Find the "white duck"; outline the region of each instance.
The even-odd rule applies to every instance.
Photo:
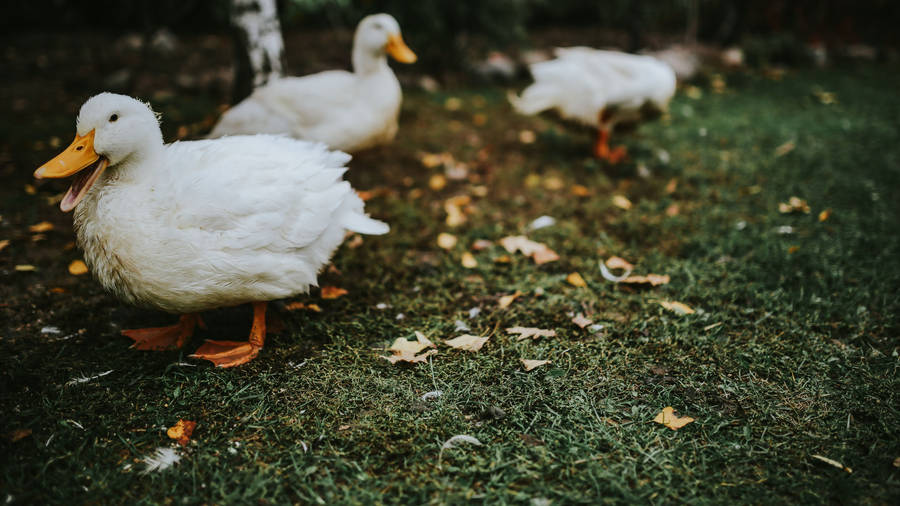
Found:
[[[533,64],[529,67],[536,82],[525,89],[519,97],[513,95],[509,97],[516,110],[523,114],[532,115],[550,109],[556,109],[562,117],[585,125],[597,127],[598,135],[594,150],[597,157],[616,163],[626,156],[624,145],[610,150],[608,143],[610,133],[617,123],[638,121],[667,110],[668,104],[675,91],[676,79],[673,70],[666,64],[652,57],[580,47],[555,49],[556,59]]]
[[[389,226],[364,215],[363,203],[342,178],[349,155],[328,150],[324,145],[265,135],[164,144],[156,115],[147,104],[123,95],[103,93],[89,99],[79,111],[76,139],[65,151],[36,170],[35,178],[76,177],[59,205],[64,212],[75,210],[74,225],[89,268],[102,285],[126,302],[184,315],[174,326],[123,331],[139,349],[166,349],[183,346],[200,320],[197,312],[219,307],[253,303],[254,317],[248,342],[208,341],[193,355],[223,367],[237,366],[256,357],[264,342],[266,301],[306,292],[349,230],[369,234],[385,234]]]
[[[258,88],[246,99],[225,112],[210,134],[211,138],[237,134],[285,134],[297,138],[323,142],[334,149],[353,152],[391,141],[395,137],[402,96],[400,84],[387,62],[386,53],[402,63],[414,63],[417,57],[406,45],[402,39],[397,21],[389,14],[376,14],[364,18],[359,24],[355,34],[352,56],[353,72],[339,71],[328,71],[306,76],[276,79]]]

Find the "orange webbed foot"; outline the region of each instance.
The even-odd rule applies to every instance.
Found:
[[[257,356],[261,347],[257,346],[246,341],[218,341],[208,340],[190,357],[208,360],[218,367],[226,368],[241,365],[250,361]]]
[[[203,328],[203,323],[199,316],[195,314],[181,315],[178,323],[170,326],[123,330],[121,333],[135,342],[131,347],[140,350],[168,350],[181,348],[193,334],[194,329],[198,324]]]

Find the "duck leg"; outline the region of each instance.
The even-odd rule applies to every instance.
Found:
[[[611,121],[614,116],[610,109],[605,109],[599,113],[598,122],[598,133],[594,148],[594,155],[599,159],[605,160],[614,165],[622,161],[627,155],[627,150],[625,146],[618,146],[611,149],[609,145],[610,132],[613,125]]]
[[[263,346],[266,333],[266,302],[253,302],[253,321],[248,341],[216,341],[208,340],[190,357],[208,360],[218,367],[234,367],[248,362],[256,357]]]
[[[197,313],[181,315],[178,324],[162,327],[123,330],[122,334],[134,340],[132,347],[141,350],[167,350],[181,348],[193,334],[194,330],[197,325],[204,327],[203,321]]]

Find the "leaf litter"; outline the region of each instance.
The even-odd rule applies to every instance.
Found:
[[[555,330],[550,330],[531,327],[511,327],[506,329],[507,333],[512,334],[519,334],[515,340],[519,341],[531,338],[535,340],[541,337],[555,337],[557,334]]]

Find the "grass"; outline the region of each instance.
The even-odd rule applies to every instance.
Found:
[[[287,329],[270,337],[260,358],[236,370],[218,370],[186,358],[204,337],[241,339],[249,326],[249,308],[222,309],[207,315],[208,326],[181,352],[145,353],[129,350],[118,329],[170,322],[173,317],[122,306],[89,279],[66,274],[68,262],[77,258],[67,218],[43,200],[63,187],[45,184],[32,196],[21,191],[32,168],[56,150],[31,142],[71,132],[72,113],[46,119],[44,129],[6,138],[8,185],[2,189],[0,233],[13,241],[0,255],[4,327],[0,350],[2,432],[31,429],[20,441],[1,440],[0,489],[15,503],[230,503],[455,503],[473,500],[494,503],[699,503],[895,503],[900,495],[900,451],[898,358],[900,255],[900,155],[896,67],[793,72],[778,82],[749,73],[728,75],[724,94],[701,86],[702,98],[677,95],[669,118],[622,137],[633,155],[626,165],[609,169],[589,158],[590,133],[566,128],[550,119],[514,116],[499,89],[462,89],[447,93],[407,95],[398,143],[357,156],[348,175],[359,189],[388,189],[368,202],[370,213],[391,223],[391,234],[341,248],[320,282],[350,290],[337,300],[297,297],[323,306],[323,313],[278,310]],[[456,337],[454,320],[465,320],[476,334],[492,336],[479,354],[442,349],[427,365],[393,366],[378,357],[393,339],[422,331],[435,341]],[[520,255],[496,264],[505,251],[496,246],[477,253],[478,268],[464,269],[459,258],[472,241],[522,233],[531,219],[552,215],[558,224],[528,234],[559,252],[561,260],[540,266]],[[199,425],[179,464],[159,473],[141,474],[141,459],[171,442],[164,431],[182,417]],[[671,284],[646,290],[609,283],[600,276],[599,261],[614,254],[632,261],[640,273],[670,274]],[[418,154],[446,151],[470,165],[470,179],[434,192]],[[452,195],[475,193],[484,187],[464,225],[452,229],[444,223],[443,201]],[[189,108],[172,98],[156,105],[165,115],[178,109],[183,115],[164,124],[167,135],[213,112],[214,104]],[[515,325],[556,329],[558,337],[518,343],[502,330]],[[676,433],[651,421],[665,405],[697,420]],[[808,200],[812,214],[781,214],[777,205],[795,195]],[[473,435],[485,444],[439,451],[442,443],[455,434]],[[58,225],[43,241],[32,242],[26,226],[46,219]],[[698,311],[681,317],[660,307],[660,300],[680,300]],[[572,313],[582,312],[604,327],[596,332],[571,324]],[[434,238],[446,230],[461,240],[451,252],[438,249]],[[552,364],[524,373],[520,358],[550,359]],[[812,454],[832,458],[854,469],[852,474],[814,460]],[[612,194],[626,195],[635,205],[625,212],[610,203]],[[498,309],[497,299],[518,290],[524,294],[507,309]],[[564,282],[569,272],[580,272],[589,285],[579,289]],[[519,130],[537,131],[537,143],[521,144]],[[451,95],[462,100],[462,108],[450,112],[442,104]],[[572,197],[572,184],[586,185],[594,196]],[[67,384],[74,377],[110,371],[85,383]],[[790,140],[796,148],[780,157],[774,151]],[[15,272],[14,264],[35,264],[36,272]],[[821,91],[834,93],[838,103],[823,104]],[[422,401],[434,389],[444,395]],[[52,324],[61,334],[41,333]]]

